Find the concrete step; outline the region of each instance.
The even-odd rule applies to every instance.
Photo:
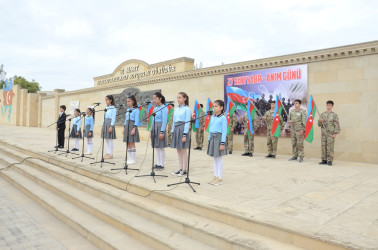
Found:
[[[293,247],[274,240],[215,221],[150,199],[133,194],[124,191],[106,184],[101,183],[75,173],[36,159],[31,159],[28,164],[47,174],[81,190],[83,190],[95,196],[120,207],[149,220],[158,223],[175,231],[196,239],[220,249],[231,249],[229,248],[247,249],[254,248],[254,246],[263,246],[270,249],[296,249]]]
[[[160,249],[211,249],[211,247],[189,237],[140,216],[111,203],[107,202],[73,186],[50,176],[28,165],[22,164],[13,168],[43,187],[85,211],[102,220],[112,226],[122,231],[140,241],[152,247],[156,247]]]
[[[47,190],[33,181],[27,178],[12,168],[9,168],[1,171],[1,175],[7,180],[31,198],[39,203],[43,207],[66,224],[68,225],[101,249],[124,249],[126,245],[129,249],[152,249],[120,231],[75,206],[67,201]],[[28,167],[24,165],[21,167]]]
[[[32,159],[27,159],[25,162],[57,178],[61,178],[65,176],[62,180],[85,190],[105,200],[124,207],[131,211],[136,210],[144,217],[184,233],[191,237],[195,237],[208,244],[220,248],[225,245],[228,246],[243,248],[251,246],[256,242],[263,242],[268,238],[266,245],[274,244],[268,240],[274,240],[275,243],[284,243],[286,247],[305,247],[309,249],[343,249],[343,248],[299,233],[295,231],[290,230],[274,225],[262,223],[245,216],[237,211],[225,210],[221,207],[209,205],[207,202],[202,202],[203,197],[199,197],[195,201],[170,192],[162,192],[156,191],[152,192],[146,188],[126,181],[108,173],[92,167],[88,167],[88,164],[82,164],[68,160],[64,157],[60,157],[50,154],[31,152],[30,155],[45,162],[51,163],[52,165],[59,166],[58,169],[67,170],[72,173],[77,173],[80,178],[78,178],[60,173],[55,174],[49,170],[43,170],[40,168],[43,164]],[[156,205],[147,206],[144,202],[138,202],[134,199],[125,198],[120,194],[125,194],[124,188],[127,187],[128,194],[132,193],[141,196],[148,196],[149,200],[159,202],[160,206]],[[0,142],[0,145],[9,150],[15,150],[9,154],[20,150],[28,155],[28,151],[20,148],[14,145],[10,145]],[[205,220],[193,219],[183,212],[189,212],[191,216],[196,215],[209,220],[211,223],[203,224],[197,222],[205,222]],[[102,185],[114,187],[117,192],[110,191],[106,189],[102,189]],[[83,176],[96,181],[95,184],[82,179]],[[218,245],[213,243],[214,238],[218,238]],[[223,230],[225,225],[230,226],[232,230],[228,228]],[[254,241],[260,237],[264,239]],[[179,216],[171,216],[176,213]],[[178,209],[173,212],[172,209]],[[282,246],[277,249],[283,249]],[[67,180],[71,178],[71,182]],[[121,202],[119,197],[122,197]],[[232,232],[239,232],[235,234]]]

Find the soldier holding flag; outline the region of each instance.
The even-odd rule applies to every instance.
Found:
[[[300,107],[301,105],[301,100],[298,99],[294,101],[294,105],[295,109],[294,109],[290,112],[288,122],[290,125],[291,129],[290,133],[291,137],[292,147],[293,156],[289,159],[290,161],[299,159],[299,162],[303,162],[304,152],[304,135],[306,123],[306,111]]]
[[[278,113],[279,124],[279,128],[275,128],[278,129],[277,134],[279,135],[282,130],[284,126],[282,117],[278,112],[279,108],[277,108],[277,112],[275,112],[275,110],[276,102],[274,101],[270,103],[270,110],[265,113],[262,119],[262,120],[267,126],[267,140],[268,154],[265,158],[275,158],[277,150],[278,138],[275,134],[276,134],[275,131],[272,131],[273,126],[273,122],[275,118],[276,114],[274,113]]]

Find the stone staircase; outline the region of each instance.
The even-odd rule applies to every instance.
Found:
[[[3,177],[65,223],[71,227],[101,249],[302,249],[343,249],[343,248],[298,234],[251,221],[218,208],[210,207],[175,197],[163,192],[151,192],[142,187],[130,184],[125,192],[126,183],[111,176],[102,175],[95,171],[76,166],[55,156],[41,154],[4,143],[0,143],[0,172]]]

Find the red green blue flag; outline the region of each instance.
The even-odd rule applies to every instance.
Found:
[[[139,113],[139,124],[136,126],[140,126],[141,125],[141,121],[143,116],[146,111],[146,109],[145,109],[140,105],[138,105]]]
[[[147,126],[147,131],[150,131],[151,125],[153,120],[153,116],[152,118],[151,116],[154,110],[154,108],[151,103],[150,103],[148,107],[148,111]]]
[[[167,106],[168,111],[167,120],[167,124],[169,122],[174,110],[172,107],[173,106],[168,103],[165,104],[169,106]]]
[[[196,99],[195,101],[193,113],[193,118],[194,120],[195,118],[195,123],[193,127],[192,128],[193,132],[196,132],[199,127],[200,127],[199,123],[199,119],[196,119],[197,118],[199,117],[202,111],[202,109],[200,105]]]
[[[310,97],[307,110],[306,128],[305,131],[305,140],[309,142],[310,143],[312,143],[314,135],[313,122],[313,121],[315,118],[315,116],[317,109],[315,102],[311,94]]]
[[[209,98],[208,98],[206,107],[206,111],[207,115],[205,121],[204,128],[208,133],[209,131],[209,126],[211,118],[211,116],[208,112],[212,110],[213,110],[213,104]]]
[[[248,100],[247,105],[247,122],[248,132],[248,137],[250,137],[254,134],[253,127],[253,121],[255,114],[256,110],[253,104],[250,100]]]
[[[281,130],[280,119],[281,113],[283,108],[282,105],[280,98],[276,95],[276,100],[275,104],[274,117],[272,125],[272,135],[278,137],[276,138],[280,137]]]
[[[234,106],[233,102],[229,96],[228,98],[226,112],[227,116],[226,114],[227,122],[227,134],[230,134],[231,133],[231,129],[230,120],[236,109],[235,104]]]

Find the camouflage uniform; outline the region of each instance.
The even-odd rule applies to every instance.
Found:
[[[246,112],[243,117],[244,131],[244,145],[245,153],[253,153],[254,151],[254,134],[253,134],[249,137],[248,138],[249,131],[247,126],[248,117]],[[253,120],[253,127],[254,133],[257,132],[258,128],[258,116],[256,115]]]
[[[267,141],[268,155],[272,155],[275,156],[277,151],[278,137],[272,135],[272,127],[273,121],[274,111],[268,110],[270,111],[267,111],[263,117],[264,117],[264,122],[267,126]],[[279,118],[281,132],[284,126],[283,119],[281,115]]]
[[[227,148],[229,151],[233,151],[233,138],[234,132],[231,131],[230,134],[227,134]],[[230,126],[231,130],[233,128],[235,129],[237,125],[237,118],[235,113],[235,111],[230,119]]]
[[[167,129],[167,143],[170,144],[171,142],[172,136],[171,132],[173,123],[173,112],[172,114],[169,121],[168,120]]]
[[[336,139],[331,136],[340,132],[340,127],[339,122],[338,115],[332,111],[330,112],[325,112],[320,115],[320,119],[323,119],[323,123],[319,121],[318,122],[318,126],[321,127],[321,143],[322,161],[326,161],[331,162],[333,161],[334,153],[334,144],[335,140]]]
[[[306,119],[307,115],[305,110],[300,108],[298,111],[295,109],[292,110],[289,115],[289,121],[291,121],[291,130],[290,130],[292,146],[293,157],[304,157],[304,135],[306,123]],[[302,135],[300,135],[300,131],[304,131]]]
[[[204,135],[204,131],[205,117],[202,117],[206,114],[203,112],[201,112],[199,116],[202,118],[197,119],[199,120],[199,129],[197,129],[196,134],[196,142],[198,147],[202,148],[203,146]]]

